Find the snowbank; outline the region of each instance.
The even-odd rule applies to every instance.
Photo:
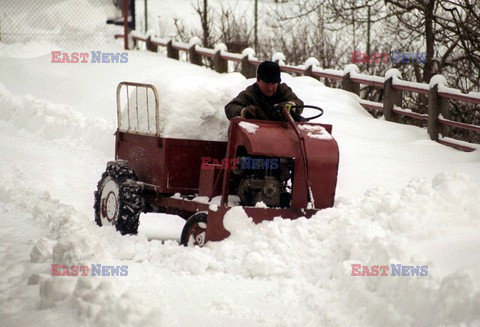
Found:
[[[40,57],[45,55],[49,55],[53,49],[59,50],[58,45],[48,41],[42,40],[36,41],[32,41],[24,43],[16,43],[10,44],[0,43],[0,57],[17,58],[26,59]]]
[[[235,207],[225,216],[225,225],[232,235],[222,242],[210,243],[204,248],[184,248],[173,242],[148,241],[144,236],[122,236],[111,227],[98,228],[90,220],[45,194],[35,193],[8,183],[0,184],[0,199],[7,212],[26,212],[42,226],[46,227],[46,235],[36,242],[31,257],[35,272],[29,278],[31,286],[38,285],[40,293],[40,307],[45,310],[60,306],[70,308],[81,322],[104,326],[114,324],[125,326],[136,324],[155,325],[159,320],[167,323],[188,321],[183,317],[170,318],[163,305],[168,301],[161,293],[163,283],[178,283],[178,276],[183,276],[181,283],[205,283],[214,276],[224,282],[234,278],[236,285],[250,289],[249,283],[273,284],[267,295],[273,306],[264,307],[266,324],[290,323],[311,324],[339,324],[349,321],[362,325],[409,324],[431,325],[448,324],[474,324],[480,322],[479,304],[480,286],[474,273],[480,269],[478,251],[465,252],[462,258],[441,251],[447,237],[450,249],[464,246],[466,238],[472,248],[480,247],[480,238],[476,232],[480,226],[480,187],[469,176],[457,174],[441,174],[432,180],[414,180],[400,192],[389,192],[375,188],[356,200],[345,200],[334,208],[322,211],[310,219],[301,218],[296,220],[280,219],[255,225],[240,207]],[[51,264],[72,265],[100,264],[128,265],[128,277],[51,276]],[[428,276],[352,276],[351,265],[356,264],[367,265],[428,265]],[[210,302],[225,293],[212,289],[203,294],[210,315],[227,319],[231,309],[216,311],[219,302]],[[294,312],[301,306],[307,313],[302,316],[282,317],[280,309],[286,307],[282,299],[288,302]],[[245,321],[255,321],[244,307],[232,302],[225,303]],[[148,291],[138,292],[138,279],[152,278]],[[335,316],[324,315],[329,308],[334,308]],[[154,282],[155,276],[160,276],[162,283]],[[256,306],[263,300],[257,299]]]
[[[91,149],[93,144],[96,149],[103,149],[109,153],[108,145],[112,142],[104,137],[107,132],[112,131],[112,127],[103,120],[95,117],[91,117],[79,112],[68,106],[53,103],[45,99],[28,95],[21,97],[13,95],[4,85],[0,83],[0,118],[0,122],[4,122],[17,131],[21,131],[51,141],[68,143],[72,146],[83,148],[87,147]]]

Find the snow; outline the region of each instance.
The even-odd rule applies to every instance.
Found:
[[[210,198],[206,196],[197,196],[190,201],[207,204],[216,208],[221,205],[221,196],[217,196],[213,197],[210,201]],[[240,204],[240,199],[238,196],[234,195],[229,195],[227,201],[229,206],[236,206]],[[182,197],[177,197],[180,198]],[[213,210],[216,211],[218,210]]]
[[[190,44],[188,43],[181,42],[173,40],[172,42],[172,46],[179,48],[183,50],[188,51],[190,48]]]
[[[308,68],[308,67],[312,66],[314,67],[318,67],[320,66],[320,62],[318,61],[319,60],[313,57],[308,58],[305,62],[305,64],[304,66]]]
[[[177,217],[162,215],[142,215],[139,236],[122,236],[112,227],[97,227],[93,221],[93,192],[108,161],[114,158],[116,115],[115,89],[118,83],[124,80],[153,83],[159,91],[161,118],[165,134],[171,137],[225,140],[228,127],[223,105],[254,81],[237,73],[219,74],[205,68],[169,59],[158,53],[129,51],[127,64],[52,64],[48,43],[33,42],[0,46],[0,202],[0,326],[54,326],[60,322],[71,326],[194,325],[332,326],[345,325],[375,326],[394,325],[480,325],[480,287],[477,274],[480,269],[480,195],[479,152],[464,153],[430,141],[424,129],[374,119],[361,108],[358,97],[346,91],[328,88],[315,79],[282,74],[282,78],[305,103],[322,107],[326,113],[316,121],[333,125],[332,135],[340,146],[340,163],[335,207],[321,211],[309,219],[290,220],[281,218],[255,225],[239,206],[226,213],[224,225],[232,235],[224,241],[208,243],[204,248],[179,247],[177,241],[183,222]],[[399,264],[417,266],[428,265],[428,276],[351,276],[351,265],[356,263],[366,266]],[[66,266],[128,266],[128,276],[51,276],[51,263]],[[101,51],[123,52],[119,44],[104,44]],[[305,117],[317,112],[306,108]]]
[[[353,64],[349,64],[344,67],[343,76],[344,74],[344,76],[348,74],[359,73],[360,73],[360,71],[357,65]]]
[[[246,131],[249,133],[254,134],[255,134],[257,130],[259,127],[258,125],[247,122],[240,122],[239,125],[241,127]]]
[[[147,37],[147,35],[136,30],[134,30],[129,33],[129,37],[133,38],[146,39]]]
[[[467,94],[467,95],[476,99],[480,99],[480,92],[472,92],[472,91]]]
[[[196,36],[195,36],[191,38],[190,37],[189,44],[190,46],[197,45],[201,46],[202,44],[202,42],[200,38]]]
[[[446,78],[442,75],[437,74],[432,77],[429,83],[429,87],[432,88],[436,85],[443,86],[448,84]]]
[[[395,80],[400,80],[402,79],[402,75],[400,71],[399,70],[395,68],[392,68],[388,70],[387,71],[385,74],[385,80],[392,78]]]
[[[429,92],[430,88],[429,84],[414,82],[401,80],[400,78],[393,78],[393,85],[396,86],[407,87],[421,89]]]
[[[280,66],[285,65],[286,58],[284,54],[280,52],[277,52],[272,55],[272,61],[277,62],[277,60]]]
[[[441,82],[440,82],[436,84],[438,84],[438,90],[439,92],[443,92],[452,94],[457,95],[464,95],[461,90],[449,87],[445,84]]]
[[[472,148],[478,150],[480,150],[480,145],[478,144],[474,144],[460,140],[448,137],[444,137],[443,135],[439,135],[439,140],[446,141],[450,143],[458,145],[467,147],[468,148]],[[441,114],[440,116],[440,121],[444,120],[442,119],[441,118]]]
[[[307,137],[323,140],[332,140],[333,138],[324,127],[320,126],[302,124],[298,126],[299,129],[307,132]]]
[[[245,48],[242,52],[242,57],[246,57],[247,56],[249,60],[251,60],[255,58],[255,50],[253,48],[247,47],[249,48]]]
[[[370,82],[375,83],[378,85],[384,84],[385,80],[385,78],[380,76],[376,76],[372,75],[364,74],[359,73],[353,70],[352,71],[350,77],[353,78],[355,78],[362,79],[362,80]]]
[[[156,37],[152,35],[151,35],[151,41],[166,45],[170,40],[171,39],[163,38]]]
[[[216,52],[221,51],[221,53],[226,52],[227,52],[228,48],[227,47],[224,43],[217,43],[216,45],[215,43],[214,50],[215,54]]]

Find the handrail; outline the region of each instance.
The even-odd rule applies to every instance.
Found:
[[[378,111],[383,111],[383,104],[378,102],[368,101],[369,100],[360,99],[359,101],[361,106],[362,105],[365,108]]]
[[[213,49],[205,48],[197,45],[195,48],[195,51],[199,54],[208,57],[213,58],[215,54],[215,50]]]
[[[430,92],[430,88],[428,84],[406,81],[399,81],[395,79],[394,78],[392,85],[395,90],[408,91],[423,94],[427,94]]]
[[[220,55],[220,58],[226,60],[234,61],[237,62],[241,62],[243,58],[241,54],[231,53],[226,51],[222,51]]]
[[[441,90],[437,93],[441,96],[448,99],[457,100],[476,104],[480,104],[480,95],[479,97],[473,96],[475,95],[465,94],[457,91],[459,91],[460,90],[450,88],[446,88],[444,89],[448,89],[444,91]],[[448,90],[455,90],[454,92]]]
[[[385,82],[385,78],[384,77],[372,76],[364,74],[357,73],[353,73],[350,77],[350,80],[357,83],[374,86],[381,87],[383,87]]]
[[[172,47],[177,50],[189,51],[191,46],[189,44],[181,42],[173,41],[172,42]]]
[[[152,36],[150,40],[153,45],[160,46],[167,46],[169,41],[169,39],[159,38],[153,37]]]
[[[480,133],[480,126],[475,125],[466,123],[459,122],[447,119],[444,118],[440,115],[438,119],[440,123],[441,123],[448,126],[460,128]]]
[[[428,115],[424,114],[416,113],[409,109],[404,109],[397,106],[394,106],[393,111],[397,114],[405,116],[416,119],[420,121],[428,121]]]

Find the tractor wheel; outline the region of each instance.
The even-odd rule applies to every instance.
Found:
[[[114,225],[119,232],[123,235],[128,234],[136,234],[138,230],[140,213],[143,207],[143,200],[141,187],[137,184],[132,182],[137,180],[135,173],[129,168],[126,161],[122,160],[109,162],[106,169],[97,185],[97,190],[94,194],[95,202],[94,201],[95,221],[99,226]]]
[[[190,217],[186,222],[182,232],[180,241],[181,245],[188,246],[196,246],[203,247],[205,243],[206,230],[207,226],[207,212],[197,212]]]

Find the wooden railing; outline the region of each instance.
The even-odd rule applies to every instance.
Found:
[[[273,56],[272,60],[280,64],[281,70],[285,72],[299,74],[316,78],[322,78],[341,82],[343,89],[360,95],[360,85],[365,85],[382,88],[384,92],[383,102],[374,102],[362,99],[358,100],[364,108],[382,112],[386,121],[400,122],[399,117],[404,116],[427,123],[428,133],[431,139],[441,144],[450,146],[463,151],[472,151],[480,149],[480,145],[457,140],[444,136],[449,126],[480,133],[480,126],[476,125],[458,122],[448,119],[450,115],[448,107],[449,100],[455,100],[475,104],[480,104],[480,93],[463,94],[460,90],[447,87],[444,78],[440,75],[434,76],[429,84],[406,81],[401,80],[398,70],[392,69],[387,72],[385,77],[367,75],[359,73],[357,65],[347,65],[344,70],[323,69],[318,66],[315,59],[306,61],[305,65],[293,66],[284,64],[282,54]],[[256,68],[262,61],[255,57],[252,48],[245,49],[242,54],[228,52],[225,46],[220,45],[212,49],[202,47],[198,41],[193,40],[189,43],[183,43],[168,39],[146,36],[134,31],[130,34],[135,42],[144,42],[148,50],[158,53],[158,47],[166,47],[167,57],[180,60],[180,51],[185,51],[187,60],[193,64],[202,65],[202,57],[211,58],[215,70],[220,73],[228,73],[228,61],[241,64],[241,73],[248,78],[256,77]],[[404,91],[428,95],[428,114],[422,114],[401,108],[402,100],[402,95]]]

